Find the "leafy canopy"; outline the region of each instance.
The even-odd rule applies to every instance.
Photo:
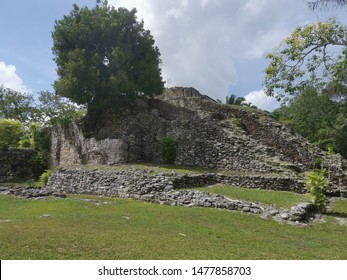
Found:
[[[320,93],[314,88],[307,88],[300,94],[296,96],[286,105],[274,111],[273,114],[281,122],[292,126],[294,130],[322,148],[326,150],[330,148],[347,158],[347,127],[346,123],[347,109],[347,101],[341,101],[339,102],[330,97],[327,92]]]
[[[38,93],[38,100],[34,103],[34,98],[32,93],[24,93],[18,92],[0,85],[0,118],[5,119],[11,119],[19,121],[27,126],[32,122],[37,122],[43,125],[62,123],[79,119],[85,115],[85,110],[83,106],[79,106],[67,99],[48,91],[42,91]]]
[[[74,103],[67,99],[55,94],[48,91],[40,91],[38,97],[39,103],[37,108],[39,115],[39,120],[41,123],[54,124],[66,124],[73,121],[80,119],[85,115],[86,111],[83,106],[78,106]]]
[[[28,122],[32,119],[34,114],[35,114],[35,110],[33,106],[33,96],[29,93],[24,93],[18,92],[0,85],[0,118],[7,119],[16,119],[23,123]]]
[[[299,27],[273,51],[266,56],[270,61],[269,65],[265,70],[266,75],[264,81],[266,95],[274,96],[279,100],[285,100],[290,95],[295,95],[301,92],[308,87],[313,86],[319,89],[325,88],[329,85],[334,91],[339,92],[344,91],[343,94],[347,95],[345,91],[347,84],[347,28],[333,19],[324,22],[320,22]]]
[[[52,35],[54,44],[53,49],[59,79],[53,84],[57,94],[69,98],[78,104],[94,105],[102,108],[112,103],[116,103],[121,96],[134,96],[139,94],[152,95],[161,94],[164,84],[161,77],[160,60],[160,54],[158,48],[154,46],[154,40],[149,31],[144,29],[143,22],[137,21],[135,8],[130,11],[124,8],[115,8],[108,6],[108,1],[98,2],[92,10],[87,7],[80,8],[75,4],[71,12],[61,20],[57,20]]]

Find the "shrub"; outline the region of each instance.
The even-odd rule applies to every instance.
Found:
[[[21,139],[18,143],[20,148],[30,148],[34,145],[32,145],[32,141],[31,140],[27,138],[25,138]]]
[[[171,164],[175,162],[177,151],[177,146],[176,139],[172,136],[169,135],[162,138],[161,138],[160,142],[161,156],[164,162],[164,163]]]
[[[50,144],[48,135],[46,130],[38,123],[33,122],[29,124],[29,132],[30,140],[32,144],[33,147],[38,150],[48,151],[49,149]]]
[[[21,122],[17,120],[7,119],[0,119],[0,149],[2,150],[6,150],[10,148],[16,148],[18,147],[18,143],[23,135],[24,135],[24,126]]]
[[[31,179],[29,180],[25,183],[29,186],[28,187],[32,188],[36,188],[37,187],[36,183],[34,179]]]
[[[308,197],[310,198],[318,211],[318,212],[323,213],[326,211],[326,207],[327,201],[325,194],[325,193],[329,186],[327,181],[324,175],[326,171],[324,170],[314,170],[314,171],[307,173],[305,181],[307,192]]]
[[[35,155],[31,158],[31,161],[32,167],[31,167],[34,177],[37,178],[47,169],[48,155],[46,152],[42,151],[37,151]]]
[[[39,179],[40,183],[44,184],[42,185],[45,186],[46,186],[49,178],[52,174],[52,170],[50,169],[48,169],[40,175]]]

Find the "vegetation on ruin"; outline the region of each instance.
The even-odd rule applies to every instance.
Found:
[[[166,206],[125,199],[105,198],[93,196],[70,196],[66,199],[34,200],[27,200],[9,196],[0,195],[0,259],[7,259],[272,259],[347,259],[347,252],[340,249],[347,247],[347,227],[338,224],[334,217],[338,214],[346,219],[347,213],[347,205],[346,200],[335,202],[337,207],[333,206],[334,216],[326,216],[326,222],[302,226],[285,225],[253,215],[207,208],[193,208]]]
[[[44,186],[46,186],[49,178],[52,174],[53,171],[50,169],[45,170],[42,174],[41,174],[39,178],[39,182]]]
[[[329,187],[328,181],[325,177],[326,170],[315,170],[306,174],[305,182],[307,190],[307,195],[311,200],[313,204],[319,212],[324,213],[326,210],[327,205],[327,201],[326,192]]]
[[[164,163],[169,164],[173,164],[176,158],[177,152],[177,143],[176,139],[172,136],[170,135],[168,135],[160,139],[160,150],[162,159]]]

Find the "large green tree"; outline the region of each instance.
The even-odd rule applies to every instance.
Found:
[[[156,95],[162,92],[164,84],[161,77],[160,60],[160,53],[149,30],[144,29],[144,23],[137,20],[135,8],[130,11],[124,8],[116,9],[108,5],[107,1],[97,1],[96,6],[91,9],[84,7],[80,8],[75,4],[71,12],[61,20],[57,20],[52,35],[54,44],[53,49],[59,79],[53,84],[57,94],[69,98],[78,104],[94,105],[98,107],[116,103],[119,98],[126,96],[133,96],[141,94],[150,95]]]
[[[42,91],[38,93],[38,98],[39,102],[37,106],[38,116],[37,121],[43,124],[65,124],[69,122],[74,121],[81,118],[86,114],[84,106],[78,106],[66,98],[60,96],[51,92],[47,91]]]
[[[35,109],[33,104],[34,100],[32,94],[28,93],[22,93],[5,87],[0,84],[0,118],[7,119],[14,119],[18,120],[23,123],[27,123],[31,121],[35,114]]]
[[[313,86],[319,89],[327,88],[329,86],[331,90],[341,95],[347,95],[345,91],[347,84],[347,28],[333,19],[324,22],[320,22],[306,25],[302,27],[297,27],[292,34],[279,45],[274,51],[266,55],[270,61],[269,65],[265,70],[266,75],[264,81],[265,91],[269,96],[274,96],[279,100],[285,100],[288,96],[300,94],[303,90],[309,86]]]
[[[331,148],[336,152],[340,153],[347,158],[347,127],[345,119],[347,115],[347,104],[346,100],[341,101],[331,97],[328,91],[319,92],[314,88],[306,88],[303,92],[292,99],[289,103],[274,111],[273,114],[277,119],[286,124],[290,124],[294,130],[322,148],[327,150]]]

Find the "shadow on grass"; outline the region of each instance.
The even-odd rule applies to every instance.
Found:
[[[325,214],[328,216],[329,216],[337,218],[347,218],[347,213],[341,213],[333,211],[334,212],[329,212]]]

